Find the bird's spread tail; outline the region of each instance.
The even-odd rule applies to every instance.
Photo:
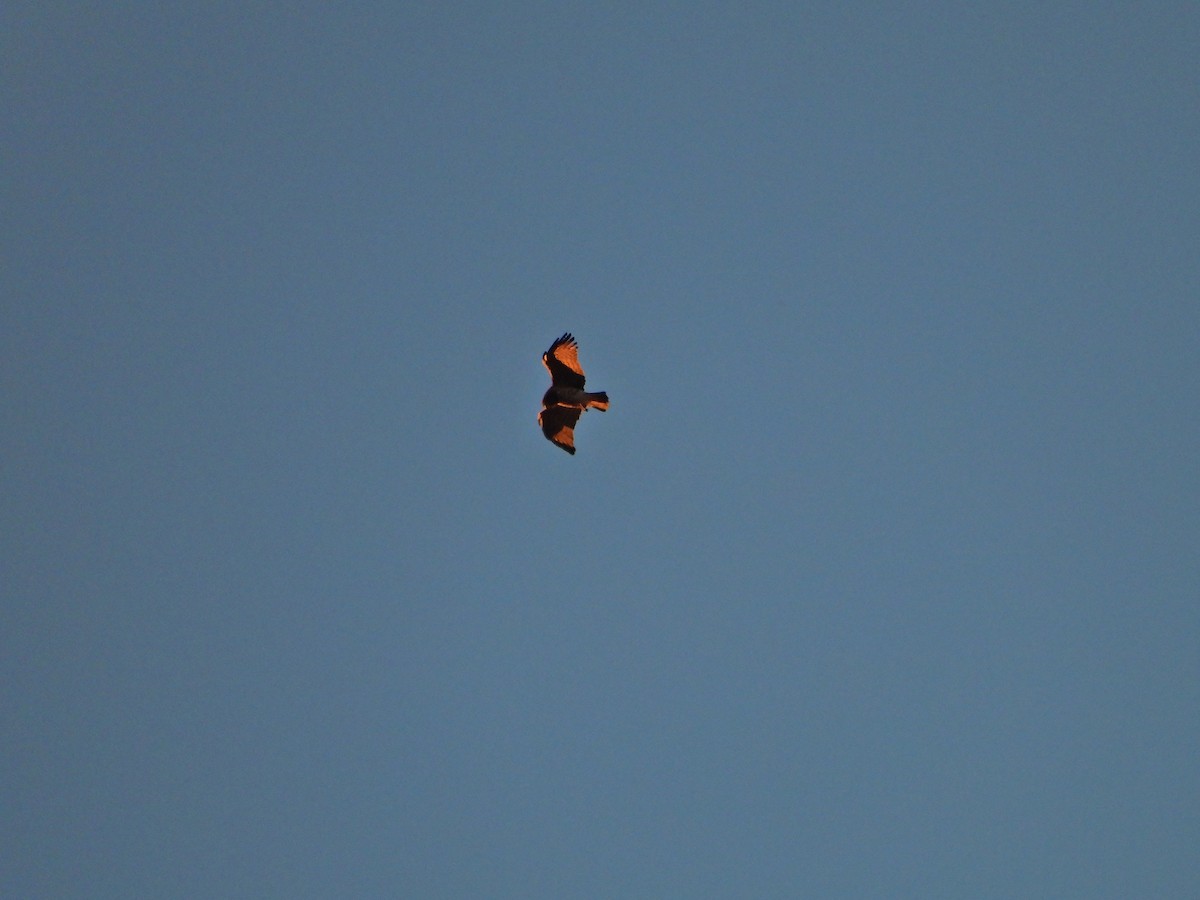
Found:
[[[586,394],[586,402],[587,408],[593,408],[602,411],[606,411],[609,406],[609,399],[606,392],[595,392]]]

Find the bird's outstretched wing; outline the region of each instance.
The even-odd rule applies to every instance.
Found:
[[[573,430],[582,413],[580,408],[564,406],[555,404],[545,408],[539,413],[538,420],[544,434],[549,440],[572,455],[576,452],[574,444],[574,434]]]
[[[543,355],[542,360],[551,377],[554,386],[566,386],[581,389],[585,386],[585,377],[578,359],[578,344],[569,331],[557,339]]]

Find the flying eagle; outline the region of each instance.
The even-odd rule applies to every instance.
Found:
[[[608,410],[609,402],[607,392],[584,392],[585,376],[578,360],[578,343],[569,332],[558,338],[542,356],[542,362],[549,372],[552,380],[551,386],[544,395],[538,421],[546,438],[572,455],[576,452],[574,445],[574,427],[585,409],[594,408],[603,411]]]

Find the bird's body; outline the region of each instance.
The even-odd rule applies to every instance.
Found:
[[[542,357],[542,362],[551,375],[552,383],[544,395],[538,421],[546,438],[570,454],[575,454],[574,439],[574,427],[584,410],[591,408],[606,411],[610,403],[606,392],[588,392],[584,390],[586,380],[578,359],[578,344],[569,331],[554,342]]]
[[[607,396],[602,393],[590,393],[583,390],[567,387],[557,387],[552,385],[546,392],[542,401],[543,407],[555,405],[562,405],[584,409],[591,405],[602,409],[607,407]]]

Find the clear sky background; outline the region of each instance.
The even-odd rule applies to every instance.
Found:
[[[1200,15],[1196,3],[509,3],[9,4],[0,12],[3,260],[1,317],[0,893],[8,897],[948,897],[1185,897],[1200,883]],[[573,458],[545,441],[534,421],[547,380],[539,355],[564,330],[577,334],[590,386],[611,393],[612,410],[583,416]]]

